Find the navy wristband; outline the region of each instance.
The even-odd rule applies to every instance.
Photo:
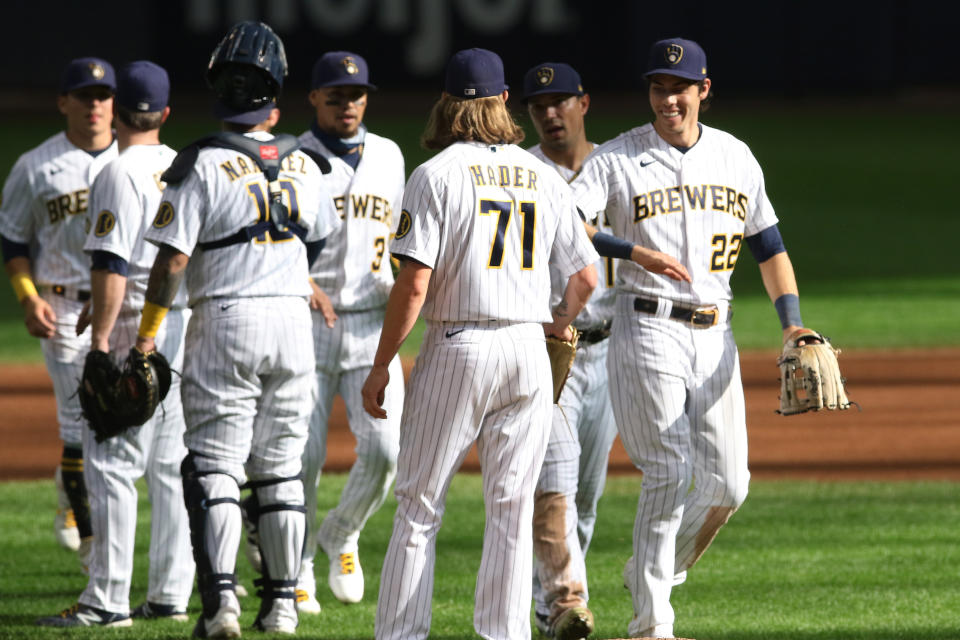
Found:
[[[804,327],[802,320],[799,307],[799,297],[795,294],[783,294],[775,300],[774,305],[781,323],[782,328],[785,329],[790,326]]]
[[[592,241],[595,248],[601,256],[622,259],[630,259],[634,244],[630,242],[604,232],[597,232],[593,237]]]

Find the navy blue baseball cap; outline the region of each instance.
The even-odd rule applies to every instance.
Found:
[[[526,101],[531,97],[536,95],[553,93],[583,96],[584,92],[580,76],[576,70],[568,64],[555,62],[544,62],[528,70],[524,77],[522,101]]]
[[[116,78],[114,70],[111,64],[103,59],[92,57],[84,57],[72,60],[63,71],[60,84],[60,93],[65,94],[75,90],[90,86],[105,86],[112,91],[116,91]]]
[[[150,61],[140,60],[128,64],[122,67],[117,75],[117,81],[116,100],[117,104],[132,111],[145,113],[162,111],[168,104],[170,88],[168,73],[160,66]]]
[[[346,51],[334,51],[323,54],[316,62],[312,71],[312,89],[334,86],[361,86],[375,90],[376,86],[369,82],[369,70],[368,65],[364,58],[358,54]]]
[[[505,83],[504,68],[501,58],[494,52],[477,47],[460,51],[453,55],[447,65],[444,89],[451,96],[468,99],[484,98],[499,95],[509,87]]]
[[[644,74],[645,78],[658,73],[671,75],[695,81],[700,81],[707,77],[706,53],[695,41],[678,38],[669,38],[657,42],[651,47],[648,59],[647,70]]]

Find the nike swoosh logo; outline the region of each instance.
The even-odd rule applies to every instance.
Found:
[[[655,162],[655,160],[650,160],[646,162],[641,161],[640,163],[640,167],[645,167]]]
[[[64,169],[61,167],[53,167],[55,168],[51,168],[48,175],[52,176],[61,172]]]
[[[236,302],[232,303],[228,303],[220,304],[220,309],[221,311],[225,311],[238,304],[239,303]]]
[[[465,327],[460,329],[446,332],[445,335],[448,339],[464,331]]]

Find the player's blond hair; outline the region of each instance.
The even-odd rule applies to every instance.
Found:
[[[421,138],[421,143],[425,149],[443,149],[456,142],[473,141],[491,144],[515,144],[521,142],[525,135],[521,127],[517,124],[501,96],[472,99],[464,99],[444,93],[433,107],[425,130]]]

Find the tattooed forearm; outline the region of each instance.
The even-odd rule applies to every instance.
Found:
[[[146,295],[146,300],[159,306],[170,307],[183,280],[189,257],[167,245],[162,245],[150,273]]]

